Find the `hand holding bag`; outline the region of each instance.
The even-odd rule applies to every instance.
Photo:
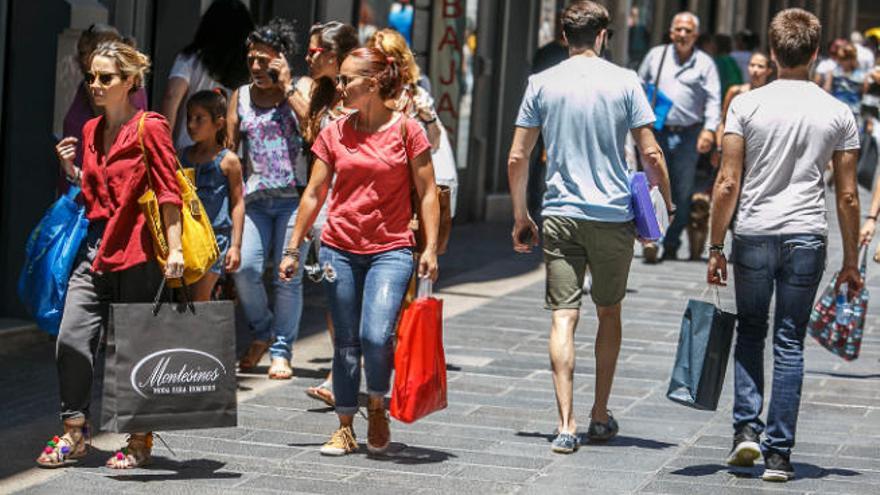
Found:
[[[674,367],[667,393],[667,398],[678,403],[701,410],[716,410],[722,389],[731,347],[736,320],[736,315],[721,310],[718,288],[714,286],[715,304],[693,299],[689,301],[682,319],[679,341]]]
[[[102,412],[102,428],[108,431],[129,433],[146,431],[228,427],[237,425],[234,306],[231,301],[205,302],[163,305],[161,299],[165,286],[164,279],[154,303],[112,304],[110,308]]]
[[[184,264],[183,283],[193,284],[203,277],[219,258],[220,253],[211,223],[197,194],[195,186],[184,171],[179,162],[175,159],[177,166],[176,179],[179,186],[183,205],[181,209],[181,229]],[[138,137],[144,161],[149,187],[138,200],[152,235],[155,254],[160,267],[164,270],[169,251],[162,220],[160,206],[156,197],[150,173],[150,159],[145,147],[143,137],[146,112],[141,116],[138,126]],[[182,281],[172,280],[167,283],[172,287],[180,287]]]
[[[390,408],[391,416],[406,423],[411,423],[429,414],[447,408],[447,392],[446,367],[442,333],[442,301],[431,296],[431,279],[420,279],[419,293],[417,299],[407,308],[403,310],[398,328],[397,343],[394,361],[395,371]]]
[[[838,273],[835,273],[830,282],[813,308],[808,325],[808,333],[823,347],[847,361],[851,361],[858,358],[862,341],[869,298],[869,291],[865,285],[858,294],[850,303],[852,308],[852,314],[846,325],[839,325],[836,321],[836,310],[837,310],[835,289]],[[864,281],[866,276],[868,245],[861,247],[860,273]]]
[[[18,282],[18,295],[40,328],[52,335],[58,334],[66,296],[69,279],[82,242],[88,232],[88,221],[85,216],[85,208],[75,201],[80,192],[80,187],[71,186],[66,194],[60,197],[49,209],[29,237],[25,249],[26,257]]]
[[[661,239],[663,234],[660,229],[657,212],[655,211],[654,202],[649,187],[646,174],[643,172],[636,172],[631,175],[630,181],[631,199],[637,233],[639,238],[647,241],[657,241]]]

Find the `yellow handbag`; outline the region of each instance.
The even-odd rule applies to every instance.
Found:
[[[176,178],[180,189],[182,201],[181,218],[182,243],[184,262],[184,273],[182,280],[187,285],[195,283],[205,275],[218,259],[220,254],[210,219],[204,212],[204,208],[197,195],[195,186],[177,160]],[[156,258],[164,272],[169,251],[160,209],[149,174],[150,162],[143,141],[143,134],[146,112],[139,121],[138,130],[138,137],[144,160],[149,187],[138,200],[152,235]],[[167,281],[170,287],[181,287],[181,279]]]

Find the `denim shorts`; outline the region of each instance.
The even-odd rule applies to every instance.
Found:
[[[215,231],[215,236],[220,254],[217,261],[215,263],[209,270],[210,273],[221,275],[226,271],[224,270],[225,264],[225,258],[231,243],[231,232],[224,230],[222,231]]]

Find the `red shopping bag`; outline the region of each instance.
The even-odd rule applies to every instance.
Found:
[[[446,367],[442,333],[442,301],[430,296],[430,280],[420,283],[419,297],[403,311],[398,328],[397,345],[395,353],[395,375],[390,406],[390,414],[395,418],[406,423],[411,423],[429,414],[447,407]],[[421,287],[427,281],[427,295]]]

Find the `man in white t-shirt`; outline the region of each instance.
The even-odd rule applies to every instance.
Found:
[[[727,463],[738,466],[750,466],[763,453],[765,460],[764,481],[787,481],[795,475],[789,458],[794,444],[803,377],[803,343],[810,312],[824,270],[828,232],[823,174],[829,160],[833,162],[836,202],[844,253],[838,283],[847,283],[851,295],[863,285],[857,264],[859,237],[859,203],[856,180],[856,166],[859,149],[858,127],[849,108],[809,81],[809,67],[816,59],[822,27],[814,15],[798,8],[781,11],[770,24],[769,38],[772,58],[778,67],[778,80],[735,98],[730,106],[725,127],[723,163],[713,193],[710,257],[706,278],[709,284],[724,285],[728,274],[723,242],[735,210],[733,251],[736,257],[734,271],[738,320],[735,350],[734,441]],[[760,418],[763,408],[763,351],[768,329],[768,312],[775,289],[776,297],[773,337],[774,364],[772,392],[766,424]]]

